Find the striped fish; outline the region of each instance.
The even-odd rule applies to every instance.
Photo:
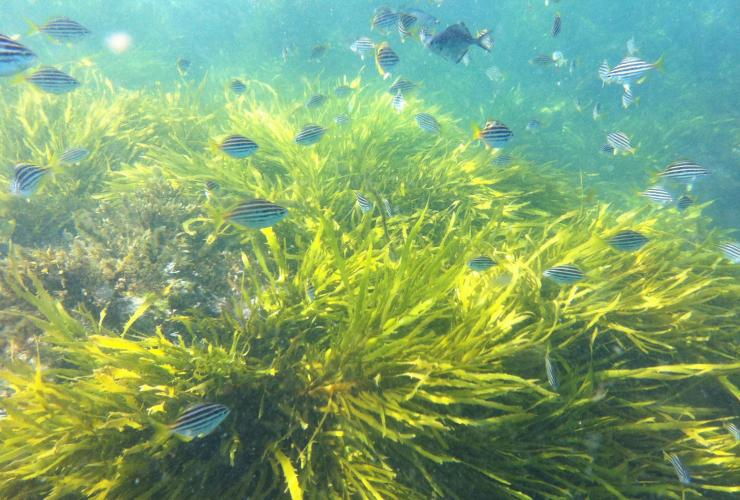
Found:
[[[394,81],[394,83],[389,87],[388,92],[392,95],[396,95],[399,91],[404,94],[406,94],[414,90],[418,87],[418,84],[409,80],[403,78],[399,78]]]
[[[305,105],[306,108],[311,109],[317,108],[323,105],[328,100],[327,96],[321,94],[317,94],[309,97]]]
[[[725,423],[724,426],[727,430],[734,438],[736,441],[740,441],[740,431],[734,422],[728,422],[730,423]]]
[[[169,428],[174,433],[189,438],[197,438],[206,436],[216,429],[231,411],[224,405],[213,403],[200,403],[188,407]]]
[[[559,284],[572,284],[585,278],[585,276],[582,270],[577,267],[577,266],[569,264],[555,266],[544,271],[543,275],[548,278]]]
[[[315,287],[312,282],[309,282],[306,287],[306,294],[309,300],[309,302],[313,302],[315,300],[315,296],[316,292]]]
[[[346,97],[353,93],[354,89],[351,86],[347,85],[341,85],[334,89],[334,95],[341,98]]]
[[[664,171],[658,174],[661,177],[688,184],[694,182],[697,178],[709,175],[709,172],[706,168],[699,165],[694,162],[686,160],[681,160],[672,163],[666,167]]]
[[[246,85],[242,80],[235,78],[230,81],[229,88],[233,93],[238,94],[243,94],[246,90]]]
[[[387,33],[395,27],[397,26],[399,14],[389,7],[379,7],[375,12],[371,22],[371,29],[375,30],[376,29],[383,33]]]
[[[663,65],[663,55],[654,63],[650,63],[633,56],[628,56],[608,72],[607,77],[613,80],[628,86],[633,82],[640,79],[649,71],[653,69],[662,69]]]
[[[398,23],[397,23],[399,35],[403,43],[406,39],[412,36],[412,29],[418,22],[418,18],[410,14],[404,13],[399,13],[398,18]]]
[[[492,159],[491,163],[496,166],[505,166],[510,164],[513,160],[513,156],[509,154],[504,153],[500,153]]]
[[[397,113],[401,113],[406,106],[406,101],[401,92],[399,91],[392,99],[391,103],[393,108]]]
[[[549,350],[545,353],[545,362],[546,374],[548,382],[553,389],[557,390],[559,386],[559,380],[557,371],[555,366],[551,360]]]
[[[673,467],[680,484],[687,485],[691,483],[691,478],[690,474],[688,470],[684,465],[676,454],[670,453],[668,457]]]
[[[419,128],[424,131],[430,133],[436,134],[440,132],[440,125],[436,119],[432,115],[428,113],[417,113],[414,117]]]
[[[376,50],[375,57],[376,66],[383,79],[388,79],[391,75],[390,71],[396,67],[400,61],[400,59],[387,42],[383,42]]]
[[[354,191],[355,196],[357,204],[363,214],[365,214],[372,211],[373,207],[373,203],[364,196],[358,191]]]
[[[255,142],[241,135],[235,134],[226,137],[218,146],[219,149],[229,156],[236,159],[241,159],[249,157],[257,151],[259,147]]]
[[[206,198],[211,198],[216,192],[220,190],[220,186],[217,181],[213,180],[208,180],[205,184],[205,192]]]
[[[599,151],[603,153],[610,154],[616,154],[615,152],[615,148],[609,144],[605,144],[600,147]]]
[[[25,70],[32,66],[36,63],[37,57],[35,53],[23,45],[0,33],[0,77],[12,76]]]
[[[613,82],[612,78],[609,75],[610,71],[609,65],[607,59],[603,60],[598,69],[598,75],[602,82],[602,87]]]
[[[10,187],[10,192],[15,195],[26,197],[31,196],[38,188],[43,177],[49,172],[49,168],[45,168],[29,163],[20,163],[15,166],[14,175]]]
[[[389,218],[393,216],[393,208],[389,200],[384,198],[383,197],[382,201],[385,212],[387,217],[389,217]]]
[[[500,148],[507,144],[513,136],[513,133],[506,125],[499,121],[495,120],[489,120],[485,125],[483,129],[474,128],[474,139],[480,139],[488,146],[494,148]]]
[[[264,199],[256,199],[244,202],[238,205],[227,214],[227,218],[232,222],[250,229],[260,229],[269,227],[284,219],[289,214],[287,209]]]
[[[90,151],[84,148],[70,148],[63,152],[60,156],[60,161],[64,163],[68,163],[72,164],[77,163],[84,160],[90,155]]]
[[[621,101],[623,109],[627,109],[637,101],[634,96],[630,87],[625,87],[623,93]]]
[[[686,209],[694,203],[693,199],[686,195],[682,195],[678,200],[677,202],[677,206],[678,210],[682,211]]]
[[[636,231],[630,230],[623,230],[618,233],[607,240],[609,244],[614,248],[621,251],[629,252],[638,250],[644,246],[649,240],[646,236]]]
[[[559,13],[556,13],[553,22],[551,29],[551,36],[554,38],[558,36],[561,30],[561,17]]]
[[[375,45],[371,39],[367,37],[361,37],[356,40],[350,45],[350,50],[355,53],[359,55],[362,60],[364,60],[365,56],[371,52],[374,49]]]
[[[349,115],[345,113],[344,113],[337,115],[334,119],[335,124],[342,126],[343,126],[347,125],[351,123],[351,119]]]
[[[671,194],[663,188],[659,186],[655,186],[645,190],[645,191],[640,193],[640,195],[654,202],[662,204],[673,203],[673,198]]]
[[[546,65],[554,64],[555,60],[554,62],[552,55],[546,54],[539,54],[531,59],[529,63],[542,66],[548,66]]]
[[[634,153],[634,149],[632,148],[630,140],[628,136],[622,132],[614,132],[607,134],[606,140],[608,144],[614,148],[614,154],[617,154],[617,152]]]
[[[299,132],[294,139],[297,145],[307,146],[314,145],[320,141],[326,132],[326,129],[316,124],[306,124]]]
[[[42,91],[53,94],[63,94],[75,90],[81,83],[69,75],[52,67],[43,67],[26,77],[26,80]]]
[[[491,268],[496,264],[494,260],[487,256],[479,256],[472,259],[468,262],[468,267],[472,270],[478,272],[483,272]]]
[[[719,250],[721,250],[725,257],[729,260],[734,264],[740,263],[740,244],[736,242],[729,242],[718,245]]]
[[[77,22],[66,17],[58,17],[48,21],[43,25],[34,27],[36,31],[39,31],[60,42],[64,42],[69,43],[78,41],[90,34],[92,32]]]

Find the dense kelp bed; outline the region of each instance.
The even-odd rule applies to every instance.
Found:
[[[96,85],[64,98],[21,92],[3,93],[1,158],[55,165],[54,153],[74,145],[88,145],[93,155],[79,165],[59,167],[30,201],[2,196],[5,273],[2,282],[4,359],[0,376],[8,394],[0,402],[8,416],[0,421],[0,496],[152,498],[225,497],[389,498],[614,497],[729,495],[740,493],[738,443],[726,426],[737,421],[740,369],[739,271],[713,245],[726,240],[695,205],[684,212],[641,205],[625,211],[600,203],[582,177],[520,160],[506,167],[493,165],[491,152],[469,141],[450,117],[416,99],[411,108],[435,113],[443,127],[439,136],[421,132],[410,115],[395,116],[387,96],[360,86],[352,97],[311,112],[281,99],[269,85],[250,80],[248,93],[238,98],[208,97],[200,86],[184,85],[172,92],[133,92],[115,89],[100,78]],[[189,441],[172,435],[167,427],[185,407],[201,400],[227,405],[232,413],[212,435]],[[270,229],[251,231],[228,223],[226,211],[239,201],[264,197],[289,209],[288,217]],[[245,161],[209,151],[208,143],[237,132],[259,143],[259,152]],[[337,113],[350,110],[351,126],[331,126],[321,143],[306,149],[292,140],[304,122],[329,124]],[[651,239],[640,251],[625,254],[610,247],[605,240],[622,229],[639,230]],[[586,277],[572,286],[545,280],[543,271],[557,264],[576,264]],[[691,472],[691,484],[679,483],[668,455],[674,453]],[[466,263],[478,255],[489,255],[497,264],[486,272],[473,272]],[[375,205],[364,215],[355,202],[355,189]],[[548,384],[544,357],[548,357],[557,382]],[[215,181],[221,188],[204,196],[207,181]],[[382,199],[391,200],[393,212],[383,210]]]

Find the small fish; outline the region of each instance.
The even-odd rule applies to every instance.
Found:
[[[448,27],[443,31],[434,35],[429,34],[426,30],[422,30],[420,34],[423,45],[434,53],[439,55],[444,58],[457,63],[461,62],[466,56],[471,45],[476,45],[489,53],[493,47],[494,43],[489,30],[484,30],[478,33],[474,38],[464,23],[459,23]]]
[[[638,52],[639,51],[637,47],[636,48],[636,44],[634,36],[633,35],[626,43],[626,48],[629,55],[632,56]]]
[[[315,287],[313,283],[309,282],[306,287],[306,294],[309,300],[309,302],[313,302],[315,300],[316,292]]]
[[[468,262],[468,267],[472,270],[476,272],[482,272],[486,271],[496,265],[496,262],[491,258],[487,256],[479,256],[472,259]]]
[[[295,139],[296,144],[304,146],[308,146],[313,145],[319,142],[327,131],[326,129],[316,124],[306,124],[299,132],[296,136]]]
[[[734,264],[740,263],[740,243],[734,242],[729,242],[718,245],[719,250],[721,250],[725,257],[729,260]]]
[[[0,33],[0,77],[5,77],[14,75],[28,69],[36,63],[37,57],[35,53],[23,45]]]
[[[354,191],[355,196],[357,204],[363,214],[365,214],[372,211],[373,207],[373,203],[364,196],[358,191]]]
[[[554,63],[552,56],[548,54],[539,54],[531,59],[529,63],[542,66],[547,66]]]
[[[210,198],[214,194],[220,190],[220,185],[214,180],[210,180],[205,183],[205,194],[207,198]]]
[[[387,217],[389,218],[393,216],[393,209],[391,204],[389,200],[383,197],[382,201],[385,212]]]
[[[246,90],[246,85],[242,80],[235,78],[230,81],[229,87],[232,92],[236,94],[243,94]]]
[[[634,153],[635,150],[632,148],[629,137],[622,132],[613,132],[606,135],[608,136],[606,138],[608,144],[614,148],[614,155],[618,152],[630,153]]]
[[[730,434],[734,437],[736,441],[740,441],[740,431],[733,421],[728,423],[725,423],[724,426]]]
[[[576,97],[574,101],[575,108],[579,113],[582,112],[583,106],[583,101],[580,97]]]
[[[551,36],[554,38],[558,36],[561,30],[561,18],[560,13],[556,13],[556,14],[553,21],[551,29]]]
[[[689,472],[676,454],[670,453],[668,457],[681,484],[687,485],[691,483],[691,477]]]
[[[534,119],[529,121],[525,128],[528,131],[532,132],[537,130],[540,128],[541,124],[538,120]]]
[[[568,62],[566,58],[565,60],[564,54],[560,51],[554,51],[551,56],[551,58],[554,64],[558,67],[560,67],[564,65]]]
[[[324,95],[320,94],[316,94],[309,97],[305,105],[306,109],[312,109],[317,108],[325,104],[328,98]]]
[[[661,177],[684,183],[690,184],[699,178],[709,175],[709,171],[704,167],[699,165],[694,162],[686,160],[681,160],[672,163],[666,167],[664,171],[658,174]]]
[[[602,82],[602,87],[605,85],[611,84],[613,81],[609,74],[611,70],[609,66],[608,62],[605,58],[598,68],[598,75]]]
[[[244,202],[238,205],[227,214],[226,218],[236,224],[252,229],[260,229],[269,227],[283,220],[289,214],[287,209],[264,199],[256,199]]]
[[[414,117],[419,128],[424,131],[430,133],[436,134],[440,132],[440,125],[436,119],[432,115],[428,113],[417,113]]]
[[[635,101],[632,91],[630,87],[624,87],[624,91],[621,100],[623,109],[628,109]]]
[[[609,154],[611,155],[616,154],[615,151],[614,147],[608,144],[605,144],[600,147],[599,151],[603,153]]]
[[[566,264],[553,267],[548,269],[543,272],[543,275],[548,278],[559,284],[572,284],[585,278],[585,276],[582,270],[577,267],[576,265]]]
[[[399,14],[389,7],[379,7],[375,12],[371,21],[371,29],[375,30],[376,29],[382,33],[387,33],[391,30],[397,27]]]
[[[336,116],[334,119],[335,124],[342,126],[343,126],[347,125],[351,123],[351,119],[349,115],[345,113]]]
[[[191,66],[191,61],[188,59],[180,57],[176,61],[176,66],[178,71],[181,76],[185,76],[188,72]]]
[[[406,106],[406,101],[402,93],[399,91],[392,99],[391,103],[393,108],[397,113],[401,113]]]
[[[376,50],[375,58],[376,66],[383,79],[388,79],[391,75],[390,70],[394,69],[400,61],[400,59],[387,42],[383,42]]]
[[[500,153],[494,157],[491,161],[492,164],[496,166],[504,166],[508,165],[513,161],[513,157],[509,154],[504,153]]]
[[[601,104],[597,101],[594,105],[592,112],[592,116],[593,120],[598,120],[601,116]]]
[[[350,95],[354,92],[354,90],[351,86],[347,85],[340,85],[334,89],[334,95],[337,97],[342,98],[346,97]]]
[[[45,168],[29,163],[20,163],[15,166],[14,175],[10,187],[10,191],[12,194],[24,197],[30,197],[38,188],[43,177],[49,172],[49,168]]]
[[[694,203],[693,199],[686,195],[682,195],[678,200],[677,202],[677,206],[678,210],[683,211],[685,210]]]
[[[221,404],[207,403],[200,403],[188,407],[177,419],[170,427],[172,432],[188,438],[197,438],[206,436],[216,429],[227,416],[230,412],[229,408]]]
[[[546,374],[548,382],[553,389],[557,390],[559,386],[559,380],[556,368],[555,367],[550,358],[550,354],[548,349],[545,355],[545,362]]]
[[[662,69],[664,60],[662,55],[655,63],[650,63],[633,56],[627,56],[613,68],[608,72],[607,77],[613,80],[628,86],[633,82],[639,80],[649,71],[653,69]]]
[[[396,95],[399,91],[405,94],[411,92],[417,88],[419,84],[403,78],[399,78],[394,81],[394,83],[389,87],[388,92],[392,95]]]
[[[241,159],[249,157],[257,151],[259,147],[255,142],[241,135],[235,134],[226,137],[217,147],[219,149],[229,156],[236,159]]]
[[[614,248],[621,251],[629,252],[638,250],[644,246],[649,240],[646,236],[636,231],[630,230],[623,230],[618,233],[607,240],[609,244]]]
[[[80,82],[69,75],[52,67],[42,67],[29,76],[25,77],[25,80],[44,92],[58,95],[70,92],[79,87]]]
[[[418,19],[414,16],[410,14],[406,13],[399,13],[398,20],[397,24],[400,37],[402,42],[405,42],[405,40],[413,35],[412,30],[415,25],[417,25]]]
[[[507,144],[513,136],[513,133],[506,125],[499,121],[495,120],[488,120],[483,129],[474,128],[474,139],[480,139],[488,146],[494,148],[500,148]]]
[[[359,55],[362,60],[364,60],[365,56],[374,50],[375,45],[371,39],[367,37],[361,37],[356,40],[350,45],[350,50],[355,53]]]
[[[59,158],[61,162],[66,163],[74,164],[82,161],[90,155],[90,151],[84,148],[70,148],[65,151],[61,154]]]
[[[663,188],[659,186],[654,186],[640,193],[640,195],[654,202],[662,204],[673,203],[673,198],[671,194]]]
[[[319,44],[312,47],[309,56],[309,61],[319,61],[325,55],[329,48],[329,46],[325,44]]]
[[[32,33],[35,31],[39,31],[60,42],[67,43],[77,42],[92,32],[77,22],[66,17],[59,17],[50,20],[40,26],[33,25]]]
[[[501,82],[504,78],[503,73],[500,68],[494,65],[486,69],[485,74],[491,81],[496,82]]]

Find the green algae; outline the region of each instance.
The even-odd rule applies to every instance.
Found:
[[[433,109],[443,127],[439,138],[421,133],[410,116],[396,117],[383,97],[361,88],[352,99],[352,126],[332,129],[318,145],[305,149],[292,141],[308,115],[280,99],[268,85],[252,81],[246,96],[222,102],[190,87],[153,95],[123,91],[86,94],[73,119],[65,119],[71,98],[8,96],[20,114],[5,134],[26,138],[25,154],[40,163],[51,156],[45,146],[84,140],[93,123],[109,123],[89,163],[65,169],[29,201],[2,200],[3,215],[15,221],[2,287],[3,329],[25,340],[27,361],[8,355],[0,376],[15,392],[1,403],[9,417],[0,421],[0,496],[85,496],[101,498],[263,497],[322,498],[495,498],[688,496],[738,494],[737,442],[724,428],[740,398],[738,271],[710,246],[721,237],[694,206],[687,214],[643,208],[622,211],[600,203],[553,168],[519,161],[506,168],[492,166],[488,150],[458,141],[463,133],[450,118]],[[187,404],[203,400],[226,404],[232,413],[212,436],[188,442],[168,435],[166,427]],[[270,229],[253,232],[224,223],[224,211],[244,198],[263,197],[289,208],[289,218]],[[245,134],[261,146],[256,156],[241,162],[208,153],[208,140],[230,132]],[[604,239],[626,228],[642,231],[652,240],[639,253],[616,253]],[[557,286],[541,278],[545,268],[575,262],[587,276],[575,286]],[[677,453],[691,471],[694,482],[683,487],[662,453]],[[498,265],[486,273],[472,273],[465,263],[480,253],[490,254]],[[560,377],[557,391],[547,384],[543,357],[548,350]],[[376,208],[364,216],[355,205],[353,189],[368,193]],[[332,103],[309,116],[317,123],[328,123],[340,108]],[[207,179],[218,182],[222,190],[207,200],[202,191]],[[390,217],[381,210],[381,198],[389,198],[399,212]],[[305,292],[310,283],[316,290],[312,301]]]

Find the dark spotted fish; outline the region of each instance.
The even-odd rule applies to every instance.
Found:
[[[559,13],[556,13],[553,22],[551,29],[551,36],[554,38],[558,36],[561,30],[561,17]]]
[[[91,33],[90,31],[79,23],[66,17],[59,17],[50,20],[41,26],[34,26],[35,30],[39,31],[60,42],[66,43],[77,42]]]
[[[88,157],[90,153],[90,151],[84,148],[70,148],[62,153],[59,158],[61,162],[73,164],[82,161]]]
[[[254,199],[240,204],[227,214],[227,219],[236,224],[252,229],[260,229],[269,227],[284,219],[289,214],[287,209],[264,199]]]
[[[727,243],[723,243],[717,246],[728,260],[730,260],[734,264],[740,263],[740,244],[736,242],[729,242]]]
[[[685,210],[694,203],[693,199],[686,195],[682,195],[678,200],[677,202],[677,206],[678,210],[683,211]]]
[[[440,124],[431,114],[427,113],[417,113],[415,117],[416,122],[420,129],[426,132],[436,134],[440,132]]]
[[[497,148],[501,148],[507,144],[513,136],[513,132],[506,125],[499,121],[495,120],[489,120],[485,125],[483,129],[474,128],[474,139],[478,139],[484,142],[488,147]]]
[[[326,129],[316,124],[306,124],[299,132],[296,136],[295,139],[296,144],[306,146],[314,145],[320,141],[326,132]]]
[[[482,272],[486,271],[491,268],[496,264],[494,260],[487,256],[479,256],[472,259],[468,262],[468,267],[472,270],[478,272]]]
[[[673,198],[671,194],[663,188],[659,186],[655,186],[645,190],[644,192],[640,193],[640,195],[654,202],[662,204],[673,203]]]
[[[555,266],[544,271],[543,275],[559,284],[572,284],[585,278],[585,276],[582,270],[574,265],[567,264],[563,265]]]
[[[229,87],[232,92],[236,94],[243,94],[246,90],[246,85],[242,80],[235,78],[230,81]]]
[[[35,53],[21,44],[0,33],[0,77],[11,76],[21,72],[36,64],[37,57]]]
[[[638,250],[644,246],[649,240],[646,236],[636,231],[630,230],[623,230],[618,233],[607,240],[609,244],[614,248],[621,251],[630,252]]]
[[[257,151],[259,147],[255,142],[241,135],[235,134],[226,137],[218,146],[219,149],[232,158],[241,159],[249,157]]]
[[[306,108],[311,109],[317,108],[325,104],[328,98],[324,95],[320,94],[316,94],[309,97],[305,105]]]
[[[668,457],[673,467],[680,484],[687,485],[691,483],[691,477],[689,472],[677,455],[673,453],[669,453]]]
[[[659,176],[665,178],[684,183],[691,183],[701,177],[709,175],[709,171],[704,167],[699,165],[694,162],[686,160],[681,160],[672,163],[666,167],[664,171],[659,174]]]
[[[225,406],[220,404],[208,403],[200,403],[188,407],[177,419],[170,427],[171,431],[176,434],[189,438],[197,438],[206,436],[216,429],[231,411]]]
[[[444,58],[457,63],[463,60],[467,54],[471,45],[476,45],[489,53],[493,47],[493,41],[488,30],[483,30],[474,38],[464,23],[458,23],[447,28],[443,31],[434,35],[429,34],[426,30],[421,30],[421,40],[425,47]]]
[[[50,170],[30,163],[20,163],[15,166],[14,175],[10,187],[10,192],[15,195],[26,197],[31,196],[37,190],[42,179]]]
[[[383,42],[376,50],[375,58],[376,66],[383,79],[388,79],[391,75],[390,71],[396,67],[401,60],[387,42]]]
[[[369,200],[361,193],[358,191],[354,191],[355,196],[357,204],[363,214],[365,214],[372,211],[373,207],[373,203]]]
[[[52,67],[43,67],[26,77],[27,81],[39,89],[44,92],[58,95],[70,92],[76,89],[81,84],[78,80],[63,72]]]

